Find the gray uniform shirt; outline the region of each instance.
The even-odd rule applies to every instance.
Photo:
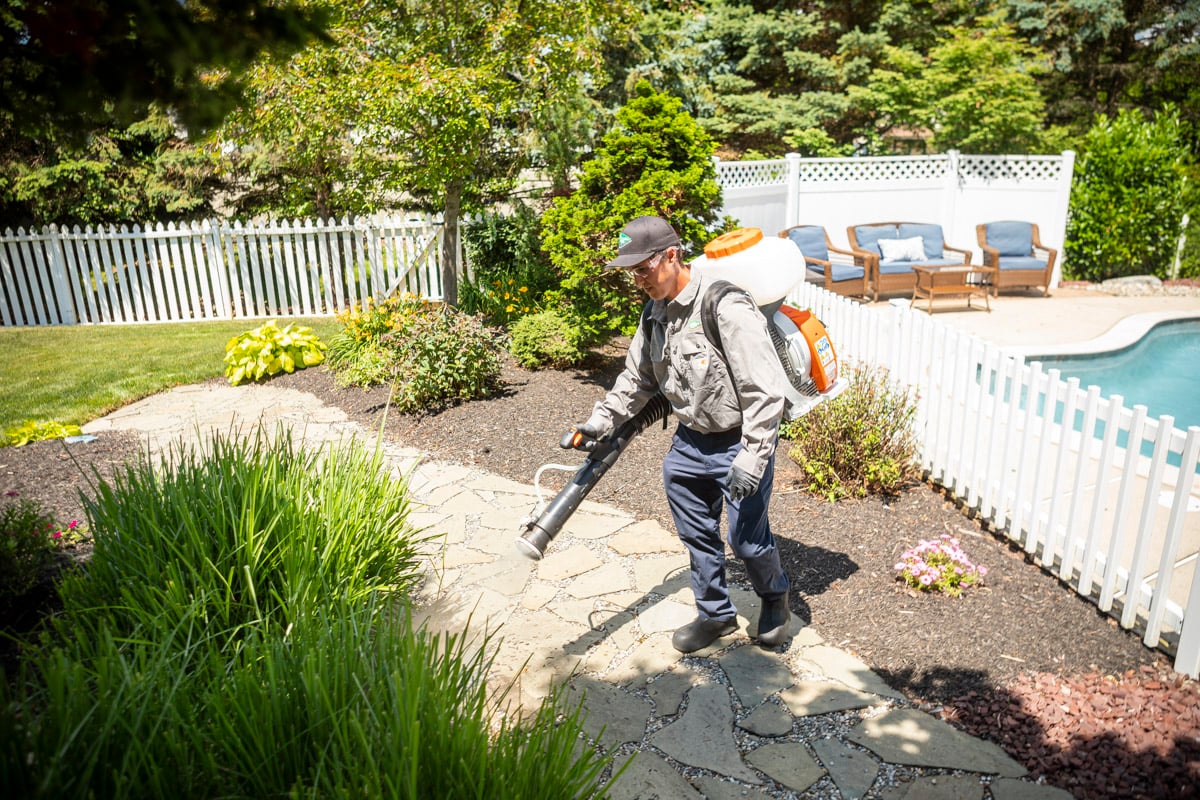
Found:
[[[720,302],[717,317],[725,358],[707,339],[702,329],[700,300],[711,282],[696,275],[674,300],[653,302],[649,324],[640,324],[627,355],[625,367],[607,396],[596,405],[588,422],[604,435],[636,414],[656,392],[662,391],[682,425],[702,433],[717,433],[741,427],[742,450],[732,464],[756,477],[761,477],[776,446],[778,426],[784,410],[784,389],[787,379],[767,332],[766,320],[747,294],[733,292]]]

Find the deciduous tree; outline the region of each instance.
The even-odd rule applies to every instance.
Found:
[[[323,34],[323,15],[316,6],[296,0],[43,0],[0,0],[0,126],[27,138],[74,135],[78,140],[96,128],[123,127],[143,119],[151,103],[169,108],[185,126],[204,127],[218,122],[240,93],[240,69],[264,51],[290,52]]]

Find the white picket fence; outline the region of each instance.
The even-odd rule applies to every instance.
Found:
[[[384,217],[326,221],[281,221],[262,224],[210,221],[191,224],[60,229],[56,225],[42,231],[6,230],[0,241],[0,321],[4,326],[181,321],[186,320],[332,315],[396,288],[431,298],[441,297],[440,227],[428,221]]]
[[[1200,677],[1200,498],[1192,493],[1200,463],[1200,427],[1178,430],[1170,416],[1148,419],[1145,406],[1124,407],[1122,397],[1102,398],[1097,387],[1081,388],[1077,379],[1063,380],[1058,373],[947,326],[928,314],[893,305],[884,309],[864,306],[803,283],[788,302],[811,309],[825,322],[842,360],[882,366],[899,385],[911,387],[917,399],[917,433],[922,467],[931,479],[948,488],[982,519],[1020,545],[1046,569],[1119,620],[1122,627],[1139,631],[1146,645],[1174,653],[1176,671]]]

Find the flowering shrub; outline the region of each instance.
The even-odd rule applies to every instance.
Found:
[[[339,386],[391,385],[393,406],[406,414],[491,395],[500,386],[501,338],[477,317],[438,303],[424,301],[414,295],[406,294],[392,297],[339,317],[345,327],[332,340],[327,364],[336,372],[335,381]]]
[[[948,534],[944,534],[937,540],[922,540],[914,547],[903,553],[899,562],[894,565],[900,578],[910,587],[923,591],[939,591],[954,597],[960,596],[965,587],[982,584],[988,570],[985,566],[973,564],[961,547],[958,539]]]
[[[849,387],[837,398],[817,406],[810,413],[781,425],[780,436],[793,442],[786,454],[805,471],[808,490],[832,502],[848,497],[896,493],[914,476],[916,447],[911,425],[916,411],[915,397],[908,388],[895,384],[881,368],[863,364],[844,364],[845,373],[849,378]]]
[[[493,325],[508,326],[529,314],[538,312],[539,306],[532,296],[529,286],[512,278],[500,278],[487,283],[470,284],[474,293],[473,304],[476,312],[486,317]]]
[[[73,520],[65,526],[58,525],[33,501],[18,498],[17,492],[8,492],[0,512],[0,600],[19,597],[32,588],[43,571],[52,563],[53,555],[59,546],[83,537],[78,520]]]

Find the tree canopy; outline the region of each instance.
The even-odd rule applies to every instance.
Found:
[[[172,111],[179,123],[199,129],[218,123],[240,94],[243,69],[263,52],[291,53],[323,34],[324,15],[318,7],[295,0],[38,0],[0,0],[0,126],[25,137],[83,136],[97,127],[129,125],[143,117],[153,103]]]

